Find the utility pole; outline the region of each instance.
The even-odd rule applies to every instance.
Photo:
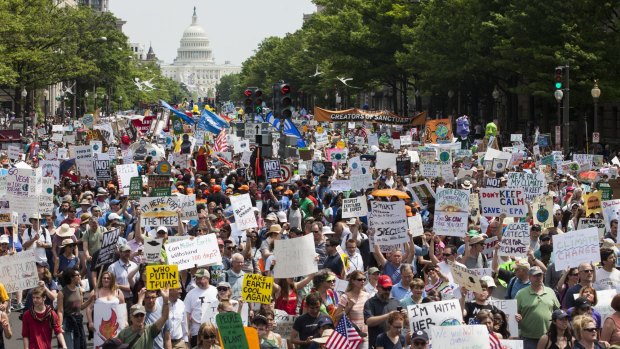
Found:
[[[564,89],[563,108],[563,118],[562,141],[563,139],[562,146],[565,154],[569,154],[569,133],[570,119],[569,121],[570,113],[570,76],[569,74],[570,68],[568,63],[565,64],[564,69],[565,78],[564,80],[566,85]]]

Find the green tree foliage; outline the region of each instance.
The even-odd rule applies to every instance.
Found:
[[[219,83],[216,87],[217,92],[218,91],[221,101],[236,101],[238,98],[239,100],[240,92],[235,90],[240,86],[240,79],[241,75],[237,73],[238,74],[230,74],[222,77]]]

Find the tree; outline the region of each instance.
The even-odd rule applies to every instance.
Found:
[[[239,95],[235,95],[234,93],[240,85],[240,80],[241,76],[240,72],[235,74],[231,74],[223,76],[220,81],[216,87],[217,92],[219,95],[220,101],[230,101],[237,100],[241,97]]]

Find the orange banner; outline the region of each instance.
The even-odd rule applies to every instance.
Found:
[[[316,107],[314,109],[314,120],[321,122],[366,122],[390,124],[411,126],[414,120],[418,118],[421,114],[426,114],[426,112],[421,113],[412,118],[400,116],[388,111],[368,111],[355,108],[344,110],[340,110],[334,111]]]
[[[424,137],[424,143],[452,143],[453,136],[450,119],[437,119],[435,120],[428,120],[426,121]]]

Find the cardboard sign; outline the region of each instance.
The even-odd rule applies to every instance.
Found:
[[[584,204],[586,211],[586,217],[590,217],[591,214],[600,213],[602,212],[602,208],[601,204],[602,200],[602,191],[596,191],[595,192],[584,195]]]
[[[518,334],[518,323],[516,320],[515,316],[517,313],[517,300],[515,299],[506,300],[494,299],[494,298],[489,300],[489,304],[493,305],[504,312],[508,320],[508,328],[512,335],[513,333]]]
[[[258,227],[255,215],[253,210],[253,206],[250,197],[248,193],[242,195],[232,196],[230,198],[236,225],[239,230],[244,230]]]
[[[93,269],[97,269],[111,263],[115,262],[116,251],[116,247],[120,232],[118,228],[108,231],[103,234],[102,242],[96,262]]]
[[[182,212],[181,216],[182,220],[187,220],[198,219],[196,200],[195,193],[190,195],[177,195],[177,198],[181,207]]]
[[[143,226],[160,226],[175,227],[179,224],[178,219],[177,209],[181,209],[179,203],[176,197],[168,196],[170,197],[140,197],[140,208],[142,212],[141,217]]]
[[[451,326],[460,325],[463,321],[463,312],[460,305],[459,300],[455,299],[435,302],[411,305],[407,307],[409,327],[411,333],[419,331],[428,331],[435,326]]]
[[[36,265],[36,253],[35,249],[30,249],[30,250],[19,252],[12,255],[8,255],[0,257],[0,277],[7,293],[11,293],[25,290],[37,287],[39,281],[38,279]]]
[[[107,181],[112,179],[112,174],[110,164],[110,159],[107,153],[100,153],[96,155],[96,159],[94,163],[96,175],[96,179],[99,181]]]
[[[129,195],[130,200],[139,200],[141,196],[142,198],[143,192],[143,185],[142,178],[141,176],[138,176],[130,178]]]
[[[242,320],[241,315],[236,312],[227,312],[225,313],[220,313],[216,315],[216,321],[222,346],[223,349],[248,349],[249,347]]]
[[[474,272],[465,267],[455,263],[450,264],[450,268],[453,278],[456,283],[462,287],[466,287],[470,291],[482,293],[482,289],[479,276]]]
[[[482,349],[486,349],[490,348],[490,341],[488,331],[486,325],[460,325],[456,326],[434,326],[431,328],[430,335],[434,348],[453,348]]]
[[[578,229],[584,229],[593,227],[598,229],[599,236],[599,240],[603,238],[605,233],[605,224],[603,219],[587,218],[580,218],[579,222],[578,223]]]
[[[247,302],[252,302],[264,304],[270,304],[271,302],[273,290],[273,284],[274,280],[273,277],[264,276],[259,274],[254,274],[246,273],[243,278],[242,289],[242,298]]]
[[[507,188],[518,189],[524,191],[526,200],[530,202],[534,200],[537,197],[547,192],[547,187],[545,178],[543,173],[510,172],[511,173],[506,174],[507,182]]]
[[[146,265],[146,286],[147,290],[157,290],[162,289],[168,286],[171,288],[180,288],[178,265]]]
[[[349,199],[342,199],[342,218],[362,217],[368,215],[368,208],[366,198],[363,196]]]
[[[161,255],[163,244],[163,239],[156,239],[149,237],[145,237],[143,248],[144,258],[146,259],[146,263],[160,263]]]
[[[92,148],[89,144],[84,146],[71,146],[70,149],[71,154],[75,159],[78,170],[83,177],[96,178],[96,174],[94,169],[93,162],[94,161]]]
[[[314,238],[310,235],[306,235],[299,238],[284,240],[275,240],[274,253],[276,260],[285,262],[277,263],[274,268],[273,273],[274,278],[290,278],[309,275],[318,271],[318,267],[315,258]]]
[[[436,193],[436,197],[434,223],[433,229],[437,235],[454,236],[463,237],[467,230],[469,211],[469,191],[463,190],[444,188]]]
[[[95,331],[93,342],[95,348],[100,348],[106,340],[114,338],[120,333],[120,331],[128,325],[127,316],[127,308],[125,304],[116,304],[105,302],[96,302],[94,305],[94,315],[93,319]]]
[[[366,174],[359,175],[353,176],[351,176],[350,181],[351,185],[351,189],[356,191],[369,189],[373,188],[373,184],[374,182],[372,176],[372,174],[368,173]]]
[[[186,270],[196,266],[200,267],[205,266],[218,265],[222,265],[222,259],[217,242],[217,238],[215,234],[207,234],[191,239],[187,239],[166,243],[165,249],[169,265],[178,265],[179,271]]]
[[[600,262],[600,249],[599,244],[598,229],[594,228],[589,228],[585,229],[581,229],[562,234],[552,236],[554,249],[553,253],[556,271],[561,271],[567,268],[573,267],[577,267],[582,263],[595,263]]]
[[[534,200],[533,205],[533,213],[534,223],[540,225],[542,229],[553,228],[553,198],[549,196],[539,196]]]
[[[481,188],[479,192],[481,204],[481,212],[483,216],[500,216],[502,213],[509,217],[525,217],[528,213],[528,206],[525,198],[525,194],[522,190],[516,189],[484,188]]]
[[[530,239],[530,228],[528,223],[512,223],[507,225],[503,234],[498,253],[499,256],[520,257],[526,257],[529,249]]]
[[[379,245],[395,245],[409,241],[407,220],[404,201],[387,202],[379,201],[371,201],[371,212],[369,218],[369,234],[374,235],[374,242]]]
[[[122,195],[129,196],[129,192],[131,180],[132,177],[139,177],[137,166],[134,162],[129,164],[121,164],[116,166],[116,168],[119,184],[119,190],[122,190]]]
[[[278,160],[264,160],[264,168],[265,176],[266,180],[274,179],[280,179],[281,177],[280,161]]]

